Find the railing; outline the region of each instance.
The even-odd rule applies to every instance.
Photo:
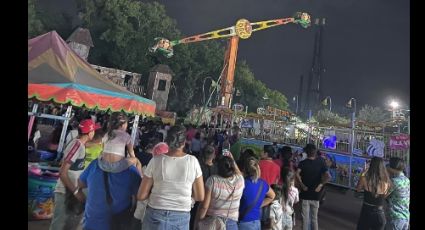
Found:
[[[354,143],[354,149],[359,156],[360,151],[365,156],[367,156],[367,148],[369,147],[371,138],[385,142],[384,154],[384,158],[388,159],[391,157],[399,157],[408,162],[408,154],[409,150],[398,150],[390,149],[388,143],[392,134],[388,134],[368,132],[357,130],[354,131],[355,138]],[[297,130],[298,135],[296,135],[291,137],[283,132],[276,132],[276,134],[270,133],[256,133],[251,129],[242,129],[242,137],[249,138],[254,138],[260,140],[272,142],[277,142],[283,144],[288,144],[302,147],[307,144],[307,137],[301,130]],[[336,147],[332,151],[349,155],[351,154],[350,142],[351,134],[351,129],[333,129],[333,131],[337,137]],[[323,137],[328,128],[317,128],[309,141],[313,143],[321,150],[330,151],[323,144]]]

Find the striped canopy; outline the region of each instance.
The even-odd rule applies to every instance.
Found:
[[[28,41],[28,98],[35,98],[41,101],[53,101],[57,103],[69,103],[75,106],[85,106],[89,108],[96,108],[100,110],[105,110],[110,109],[114,111],[123,111],[128,113],[143,114],[153,116],[155,112],[155,102],[132,93],[128,91],[124,88],[103,77],[88,63],[72,50],[56,32],[54,31],[41,35]]]

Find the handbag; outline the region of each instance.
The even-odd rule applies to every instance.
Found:
[[[198,222],[198,229],[201,230],[226,230],[226,224],[222,218],[214,216],[208,216]]]
[[[110,230],[125,230],[130,229],[132,221],[134,214],[134,209],[132,205],[129,206],[129,207],[118,213],[114,214],[111,215],[110,224]],[[106,196],[106,200],[111,210],[112,203],[113,201],[110,192],[108,177],[108,172],[103,171],[104,184],[105,188]]]
[[[230,210],[233,200],[233,195],[235,191],[236,185],[234,187],[230,197],[232,200],[229,206],[229,207],[226,218],[224,221],[222,217],[214,216],[208,216],[203,219],[198,221],[198,226],[197,226],[199,230],[226,230],[226,224],[227,220]]]

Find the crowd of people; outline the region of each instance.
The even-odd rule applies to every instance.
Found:
[[[319,207],[324,198],[325,186],[331,177],[328,171],[328,166],[314,144],[307,144],[303,150],[303,159],[288,146],[278,147],[277,143],[263,146],[263,151],[258,155],[251,149],[241,149],[239,128],[235,126],[229,131],[212,128],[177,125],[172,126],[152,121],[142,120],[137,128],[135,142],[131,141],[129,119],[124,113],[116,112],[101,118],[87,114],[71,123],[63,153],[59,158],[60,163],[60,176],[55,191],[55,206],[50,230],[76,229],[80,226],[86,230],[145,229],[280,229],[284,230],[293,229],[295,222],[295,204],[301,202],[302,230],[319,230],[318,213]],[[400,158],[390,159],[389,169],[385,167],[383,159],[374,157],[362,175],[357,189],[366,191],[357,229],[382,229],[386,225],[396,229],[408,229],[410,185],[408,180],[403,174],[404,164]],[[386,221],[383,206],[387,198],[391,220]]]

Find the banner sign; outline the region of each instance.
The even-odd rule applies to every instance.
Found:
[[[369,145],[367,148],[367,152],[369,156],[374,157],[372,156],[380,157],[384,157],[384,149],[385,145],[383,141],[377,140],[372,138],[370,141]]]
[[[238,103],[237,103],[233,105],[233,109],[236,111],[243,111],[244,110],[244,106],[242,104]]]
[[[241,122],[241,128],[253,128],[254,126],[254,120],[252,119],[243,119]]]
[[[391,149],[404,150],[409,148],[410,146],[410,136],[405,134],[401,134],[396,136],[391,136],[389,145]]]
[[[282,110],[269,106],[267,106],[267,114],[270,115],[274,115],[278,117],[291,117],[291,113],[287,111]]]

